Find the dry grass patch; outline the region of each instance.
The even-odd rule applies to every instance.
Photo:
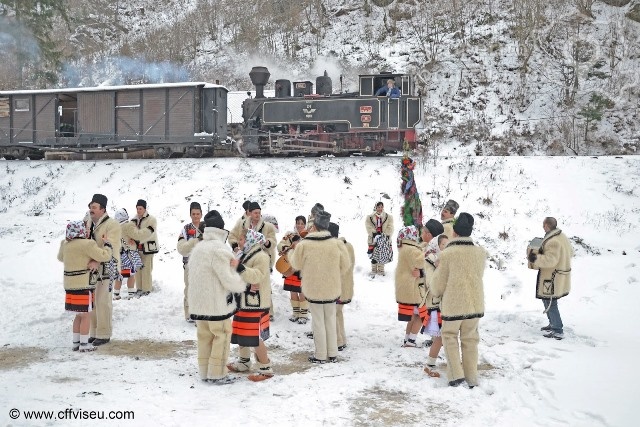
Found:
[[[28,365],[42,361],[48,358],[48,350],[43,348],[31,347],[16,347],[12,348],[7,346],[0,349],[0,370],[11,370],[28,366]]]
[[[174,341],[156,341],[144,339],[139,340],[123,341],[113,341],[100,347],[98,351],[101,355],[124,356],[150,360],[169,359],[179,357],[184,357],[189,350],[195,350],[196,346],[194,340]]]
[[[309,353],[308,351],[302,351],[291,353],[286,353],[278,349],[269,349],[269,353],[280,356],[282,356],[282,362],[273,361],[272,366],[276,375],[288,375],[296,373],[301,373],[305,372],[315,365],[313,365],[308,361]]]

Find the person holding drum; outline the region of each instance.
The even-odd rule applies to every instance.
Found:
[[[561,229],[557,228],[557,220],[553,217],[546,217],[543,222],[543,228],[546,234],[536,250],[530,247],[527,251],[527,256],[530,268],[538,270],[536,285],[536,298],[541,299],[545,308],[544,312],[550,323],[540,329],[545,332],[544,337],[559,340],[564,338],[562,319],[558,307],[558,299],[567,296],[571,289],[571,259],[574,253],[570,242]]]
[[[292,308],[292,314],[289,318],[290,322],[295,322],[299,324],[304,324],[308,323],[309,304],[302,293],[300,272],[293,270],[286,257],[287,253],[291,248],[294,243],[305,237],[307,233],[306,226],[307,222],[304,216],[300,215],[295,218],[295,231],[288,232],[278,244],[277,249],[280,257],[276,263],[276,269],[283,275],[284,281],[283,289],[290,292],[290,301]]]

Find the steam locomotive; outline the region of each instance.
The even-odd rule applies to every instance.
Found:
[[[356,153],[375,155],[402,150],[405,145],[416,146],[416,128],[422,120],[421,97],[414,94],[414,83],[411,75],[388,73],[360,75],[358,92],[333,93],[332,81],[326,74],[317,78],[315,94],[311,81],[275,80],[275,97],[265,97],[264,89],[270,78],[268,68],[255,66],[249,74],[255,87],[255,96],[246,98],[242,104],[242,122],[235,123],[228,104],[228,89],[218,84],[194,82],[38,90],[0,91],[0,156],[7,158],[41,157],[65,152],[72,158],[89,158],[96,153],[108,153],[133,158],[137,152],[160,158],[242,155],[251,156],[287,156],[331,153],[337,155]],[[402,95],[398,98],[376,97],[375,91],[386,84],[388,78],[395,81]]]

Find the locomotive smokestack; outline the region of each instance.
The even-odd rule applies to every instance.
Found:
[[[255,98],[264,98],[264,87],[268,82],[270,74],[267,68],[262,66],[253,67],[249,74],[250,78],[256,89],[256,94]]]

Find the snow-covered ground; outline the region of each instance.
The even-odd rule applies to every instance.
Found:
[[[444,157],[420,160],[415,174],[426,218],[439,218],[440,206],[450,197],[477,219],[473,236],[492,254],[485,273],[486,316],[480,321],[480,386],[474,389],[447,387],[442,352],[439,378],[429,378],[422,371],[428,350],[401,348],[405,324],[397,321],[393,287],[394,260],[385,276],[369,280],[364,217],[380,199],[394,216],[397,232],[401,202],[399,157],[355,158],[165,160],[157,161],[0,162],[0,385],[0,425],[86,425],[86,421],[26,421],[24,411],[106,411],[135,411],[135,420],[101,420],[103,425],[408,425],[635,426],[634,390],[640,379],[635,361],[639,343],[637,302],[640,298],[640,157],[609,157]],[[243,379],[229,386],[203,384],[197,376],[195,327],[183,320],[181,258],[175,248],[180,227],[187,221],[190,200],[221,212],[229,228],[241,214],[241,203],[247,198],[259,201],[264,211],[279,219],[280,237],[293,227],[294,216],[308,213],[314,203],[321,202],[356,250],[355,298],[345,309],[348,348],[339,354],[340,364],[312,365],[306,361],[314,346],[304,333],[311,328],[287,321],[291,309],[279,275],[273,273],[275,317],[267,343],[277,376],[258,384]],[[158,218],[161,249],[154,262],[154,293],[143,299],[114,301],[114,332],[111,343],[88,355],[70,351],[72,315],[63,311],[62,264],[55,259],[66,221],[81,219],[94,192],[108,195],[108,213],[125,206],[131,214],[139,197],[148,200],[148,211]],[[547,323],[541,302],[534,298],[535,271],[527,269],[524,254],[529,240],[543,235],[542,219],[554,215],[575,246],[571,294],[559,302],[567,336],[562,342],[543,338],[539,328]],[[10,409],[17,409],[18,419],[10,419]]]

